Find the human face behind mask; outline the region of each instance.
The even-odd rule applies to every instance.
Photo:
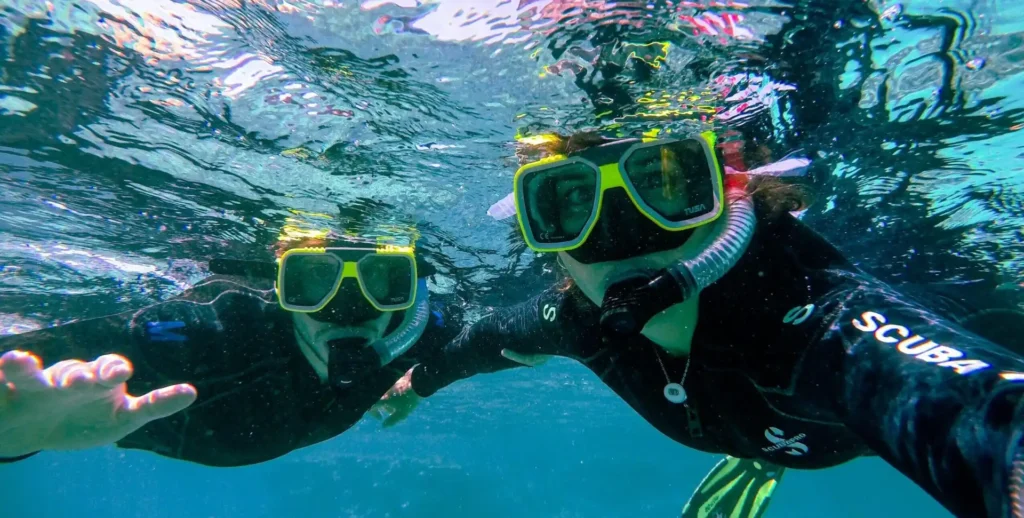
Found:
[[[669,323],[661,314],[678,314],[686,295],[678,289],[678,279],[666,277],[693,248],[704,246],[709,224],[724,214],[722,170],[714,154],[714,135],[708,132],[686,138],[648,141],[628,140],[604,144],[525,165],[516,173],[514,196],[521,229],[529,247],[539,251],[556,251],[585,294],[602,309],[601,326],[620,336],[642,332],[649,337],[662,335],[663,346],[686,347],[678,338],[687,335],[677,328],[685,319],[676,318],[675,326],[660,325],[653,317]],[[658,279],[659,298],[645,297],[642,289],[649,279]]]
[[[281,257],[277,287],[282,308],[293,313],[297,340],[303,352],[322,379],[329,379],[335,384],[349,384],[361,375],[375,370],[391,359],[382,357],[388,350],[384,336],[406,322],[405,317],[416,301],[417,286],[415,262],[411,250],[391,250],[363,247],[339,247],[335,248],[309,248],[289,250]]]
[[[370,345],[384,338],[393,323],[401,322],[407,310],[384,312],[375,309],[358,294],[358,288],[352,280],[346,280],[333,300],[320,311],[309,313],[293,312],[297,340],[302,351],[321,379],[326,380],[329,376],[342,383],[354,381],[360,373],[378,368],[381,362]]]

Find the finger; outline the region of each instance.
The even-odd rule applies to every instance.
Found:
[[[365,413],[372,418],[379,421],[383,418],[383,414],[381,413],[380,404],[375,404]]]
[[[43,390],[51,387],[44,373],[41,360],[33,354],[22,351],[10,351],[0,356],[0,373],[7,383],[13,385],[16,390],[23,391]]]
[[[395,411],[395,407],[391,404],[379,402],[371,409],[375,412],[379,419],[386,419],[390,415],[392,415]]]
[[[47,369],[49,379],[56,387],[63,388],[82,389],[94,384],[95,377],[89,365],[83,362],[75,360],[70,360],[55,365],[53,370]]]
[[[140,427],[150,421],[171,415],[184,409],[193,403],[197,397],[197,390],[191,384],[180,384],[155,390],[141,397],[125,396],[128,402],[123,409],[124,417],[134,427]]]
[[[112,354],[99,357],[91,363],[97,378],[98,384],[107,388],[114,388],[130,379],[133,373],[132,363],[120,355]]]
[[[411,412],[413,408],[407,407],[408,408],[397,409],[393,412],[386,418],[383,420],[382,425],[383,428],[389,428],[399,423],[405,419]]]
[[[48,381],[52,386],[59,387],[66,387],[72,376],[78,377],[75,373],[84,369],[89,370],[88,364],[79,360],[72,359],[58,362],[45,369],[44,373]]]

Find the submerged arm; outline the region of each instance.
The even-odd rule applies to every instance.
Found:
[[[478,374],[489,373],[524,365],[524,358],[533,355],[566,355],[567,351],[562,350],[559,317],[567,302],[567,297],[556,290],[550,290],[523,303],[495,311],[469,326],[438,352],[417,365],[412,372],[412,386],[416,393],[425,397],[456,381]]]
[[[997,345],[967,331],[906,300],[880,284],[871,280],[827,295],[816,311],[821,325],[811,353],[823,372],[840,372],[831,389],[833,403],[845,421],[880,456],[918,484],[957,516],[1023,516],[1024,449],[1020,448],[1024,426],[1024,360]]]

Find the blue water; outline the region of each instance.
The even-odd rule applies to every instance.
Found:
[[[415,1],[50,0],[0,1],[0,237],[0,335],[139,308],[174,296],[205,276],[209,258],[265,256],[286,226],[316,227],[325,213],[336,230],[376,234],[415,227],[439,273],[434,289],[455,295],[473,314],[522,299],[550,282],[552,265],[509,238],[514,228],[486,217],[487,208],[510,192],[517,135],[619,128],[626,132],[691,129],[700,123],[762,135],[776,158],[794,152],[810,157],[818,202],[801,216],[864,268],[889,282],[932,285],[978,296],[1020,299],[1024,267],[1024,81],[1024,11],[1004,2],[703,2],[624,3]],[[223,470],[170,461],[152,454],[106,448],[74,453],[45,453],[0,470],[0,517],[103,517],[674,516],[717,458],[688,450],[657,433],[581,366],[557,359],[537,369],[481,376],[444,389],[392,430],[368,419],[337,438],[257,466]],[[878,459],[862,459],[831,470],[787,473],[768,512],[768,517],[949,516],[930,497]]]

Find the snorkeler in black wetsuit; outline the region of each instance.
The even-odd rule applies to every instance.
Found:
[[[568,160],[549,160],[522,167],[516,176],[516,207],[526,244],[539,251],[556,251],[572,282],[485,317],[409,373],[413,395],[428,396],[460,378],[515,367],[532,355],[560,355],[581,361],[658,430],[686,446],[774,466],[805,469],[827,468],[867,454],[880,456],[918,484],[957,516],[1024,516],[1024,448],[1024,359],[904,296],[853,266],[830,244],[788,213],[796,207],[774,207],[768,195],[780,193],[779,185],[735,176],[723,180],[711,134],[675,142],[613,142],[567,153]],[[774,472],[738,506],[738,515],[758,516],[779,477]]]
[[[428,300],[425,278],[433,268],[407,250],[348,244],[346,250],[294,249],[284,255],[277,290],[273,281],[278,269],[271,263],[214,260],[211,271],[236,275],[213,275],[175,299],[132,312],[1,338],[0,350],[32,353],[51,362],[115,353],[132,363],[135,371],[127,383],[129,393],[147,393],[177,383],[180,391],[191,390],[195,403],[166,417],[150,414],[134,432],[117,434],[110,415],[130,416],[138,410],[91,402],[95,411],[75,413],[63,407],[73,394],[62,399],[57,388],[71,387],[87,393],[87,363],[56,364],[46,375],[37,367],[29,377],[17,367],[31,366],[27,354],[10,352],[3,357],[0,381],[14,382],[14,399],[0,390],[0,457],[21,459],[40,449],[71,449],[115,442],[120,447],[153,451],[164,456],[214,466],[238,466],[266,461],[336,436],[354,425],[420,357],[452,339],[460,319],[441,304]],[[19,427],[10,423],[34,412],[51,415],[48,422],[67,424],[48,439],[39,436],[47,423],[32,421]],[[98,360],[91,378],[106,378],[119,364],[108,356]],[[106,441],[90,440],[87,425],[96,420],[111,437]],[[28,409],[17,407],[17,397],[51,393]],[[341,260],[360,264],[351,271],[360,278],[342,277]],[[118,397],[113,383],[96,387]]]

